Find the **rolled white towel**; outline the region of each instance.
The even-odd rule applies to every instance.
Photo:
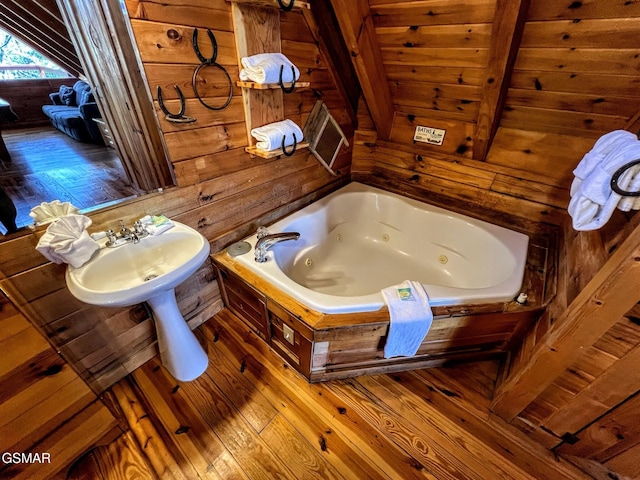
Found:
[[[240,79],[243,81],[250,81],[262,84],[278,83],[280,78],[280,67],[284,66],[282,73],[282,82],[289,83],[298,79],[300,75],[298,68],[282,53],[263,53],[241,58],[241,62],[242,68],[240,72]],[[292,66],[294,73],[295,77],[292,77]]]
[[[81,266],[88,261],[99,248],[99,244],[90,237],[86,229],[91,223],[91,219],[85,216],[73,214],[61,217],[53,220],[37,244],[36,249],[46,258],[57,264],[66,263],[76,268]]]
[[[250,134],[257,140],[256,147],[261,150],[269,151],[281,148],[282,144],[283,136],[285,137],[284,147],[293,146],[295,134],[296,143],[300,143],[303,139],[303,132],[297,124],[291,120],[287,119],[279,122],[276,122],[252,129]]]
[[[41,225],[52,221],[65,215],[78,214],[80,210],[69,202],[62,202],[59,200],[54,200],[50,202],[43,202],[39,205],[31,209],[29,216],[34,220],[37,225]]]

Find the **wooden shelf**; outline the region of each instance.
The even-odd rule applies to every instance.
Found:
[[[281,88],[279,83],[272,83],[262,84],[254,82],[244,81],[237,81],[237,86],[244,88],[261,90],[276,89]],[[295,88],[304,88],[310,86],[310,82],[296,82]],[[284,82],[284,88],[290,88],[291,82]]]
[[[232,3],[244,4],[253,6],[260,7],[272,8],[281,9],[277,1],[278,0],[226,0]],[[295,0],[293,10],[302,10],[311,8],[309,2],[299,0]],[[283,3],[288,4],[288,0],[283,0]]]
[[[274,158],[278,156],[284,155],[283,151],[282,149],[278,149],[267,151],[259,149],[254,145],[254,146],[245,147],[245,151],[250,154],[263,158],[268,159]],[[307,149],[309,145],[307,142],[302,142],[297,145],[296,149],[296,153],[302,149]]]

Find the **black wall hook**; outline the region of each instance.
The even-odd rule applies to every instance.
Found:
[[[292,148],[293,149],[288,152],[285,147],[286,135],[283,135],[282,141],[281,144],[281,148],[285,156],[291,156],[295,153],[297,146],[297,139],[295,134],[292,134],[293,138],[293,144]]]
[[[198,29],[194,28],[192,39],[193,49],[195,54],[200,61],[200,65],[196,68],[192,77],[192,87],[196,97],[202,105],[211,110],[224,110],[230,103],[233,96],[233,83],[229,74],[223,66],[217,63],[218,45],[215,36],[211,30],[207,28],[207,34],[212,46],[212,54],[210,58],[204,57],[199,49],[198,38]],[[226,78],[228,85],[228,97],[224,104],[218,107],[208,105],[202,98],[198,90],[198,76],[202,67],[215,67],[223,72]]]
[[[290,0],[289,4],[287,5],[286,6],[282,0],[277,0],[278,3],[280,7],[283,11],[288,12],[292,10],[295,2],[295,0]]]
[[[202,64],[211,64],[215,63],[217,59],[218,47],[217,41],[213,32],[209,29],[207,29],[207,34],[212,45],[212,54],[210,58],[207,58],[203,56],[199,48],[198,39],[198,29],[194,28],[192,39],[193,48],[196,55]]]
[[[161,87],[157,85],[157,93],[158,101],[160,108],[165,115],[165,118],[169,121],[175,123],[189,123],[197,121],[192,117],[188,117],[184,115],[186,108],[186,104],[184,96],[178,86],[174,84],[174,87],[179,97],[180,103],[180,109],[178,113],[173,113],[168,110],[164,104]]]
[[[629,169],[634,166],[640,164],[640,158],[626,164],[618,169],[612,176],[610,183],[611,189],[618,194],[627,197],[636,197],[640,196],[640,191],[632,192],[621,189],[618,184],[619,177],[623,174]]]
[[[293,65],[291,67],[292,77],[292,81],[290,86],[288,87],[284,87],[283,80],[283,75],[284,65],[281,65],[279,73],[279,83],[280,87],[284,93],[289,94],[287,93],[291,93],[295,90],[296,82],[295,73],[295,69]]]

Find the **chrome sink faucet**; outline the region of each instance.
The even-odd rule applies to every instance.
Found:
[[[140,221],[135,221],[133,229],[125,227],[124,222],[120,220],[120,231],[116,233],[111,229],[106,231],[107,239],[106,246],[111,248],[130,243],[138,243],[140,239],[145,237],[149,234]]]
[[[301,234],[297,232],[282,232],[284,233],[266,234],[260,234],[255,246],[255,251],[254,253],[256,262],[263,263],[267,261],[267,257],[266,256],[269,249],[279,242],[291,240],[298,240]]]

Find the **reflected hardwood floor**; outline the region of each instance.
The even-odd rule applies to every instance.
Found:
[[[137,193],[130,183],[115,150],[103,146],[79,142],[51,127],[3,131],[2,134],[11,157],[11,161],[0,161],[0,184],[15,204],[18,212],[17,223],[18,228],[33,223],[29,215],[31,208],[41,203],[58,199],[63,202],[68,201],[79,208],[83,209],[129,197]]]
[[[207,372],[194,382],[176,382],[155,358],[113,387],[104,398],[121,410],[130,430],[114,443],[91,451],[71,468],[68,478],[257,479],[496,479],[578,479],[591,478],[489,413],[489,405],[500,365],[494,361],[401,373],[368,376],[311,385],[243,325],[234,315],[225,309],[198,329],[201,339],[207,346],[210,362]]]

